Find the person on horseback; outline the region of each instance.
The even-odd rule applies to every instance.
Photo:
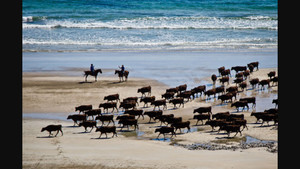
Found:
[[[91,63],[90,70],[93,74],[95,70],[94,69],[94,65],[92,64]]]
[[[122,67],[119,66],[119,67],[121,70],[122,75],[124,75],[125,69],[124,65],[120,66]]]

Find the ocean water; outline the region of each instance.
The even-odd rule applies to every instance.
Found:
[[[22,0],[22,34],[23,52],[40,52],[93,51],[100,51],[173,50],[211,50],[260,49],[277,49],[278,35],[278,14],[277,12],[278,4],[277,0]]]

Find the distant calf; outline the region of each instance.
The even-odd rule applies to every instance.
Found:
[[[117,138],[116,127],[114,126],[103,126],[98,128],[97,127],[96,132],[100,132],[101,133],[99,137],[100,138],[102,137],[100,136],[104,133],[106,136],[107,139],[107,133],[113,133],[112,139],[113,138],[115,134]]]
[[[49,125],[47,126],[43,128],[42,128],[41,132],[45,131],[45,130],[49,132],[49,138],[50,136],[52,131],[57,131],[56,136],[55,134],[55,138],[59,132],[60,131],[63,136],[62,125]]]

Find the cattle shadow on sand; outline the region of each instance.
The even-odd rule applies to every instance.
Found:
[[[55,136],[38,136],[35,138],[55,138]]]
[[[90,82],[88,81],[82,81],[77,83],[80,84],[91,83],[95,83],[91,81]]]
[[[102,138],[97,137],[95,138],[91,138],[89,139],[98,140],[105,140],[112,139],[112,137],[106,137],[108,138],[104,137],[100,137]]]

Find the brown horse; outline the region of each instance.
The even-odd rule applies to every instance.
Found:
[[[124,71],[124,75],[121,70],[115,70],[115,74],[117,74],[117,72],[120,80],[120,82],[123,81],[124,81],[123,76],[125,76],[125,80],[126,82],[129,74],[129,71]],[[121,79],[122,79],[122,80],[121,80]]]
[[[97,76],[100,71],[100,74],[102,74],[102,70],[100,69],[96,69],[94,72],[90,71],[84,71],[85,81],[87,81],[87,79],[88,75],[95,76],[95,81],[97,81]]]

